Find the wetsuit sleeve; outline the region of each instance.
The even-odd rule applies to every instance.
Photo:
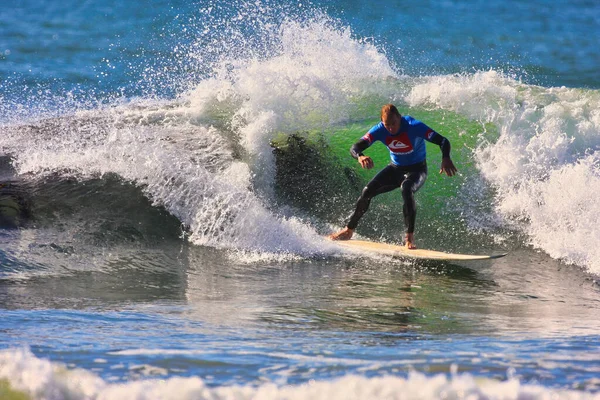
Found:
[[[351,147],[350,152],[353,158],[358,159],[358,157],[364,155],[362,152],[373,144],[377,140],[379,140],[379,135],[378,135],[380,128],[381,123],[370,129],[362,138]]]
[[[370,142],[366,139],[363,137],[351,147],[350,152],[351,156],[356,159],[360,156],[364,156],[363,151],[366,149],[370,146]]]
[[[449,140],[448,140],[443,136],[435,132],[432,133],[434,133],[430,138],[426,139],[432,143],[439,145],[442,152],[442,157],[444,158],[448,158],[450,157],[450,153],[451,147]]]
[[[439,145],[442,152],[442,158],[449,158],[450,154],[451,146],[449,141],[443,136],[438,133],[422,122],[417,120],[412,120],[411,124],[416,130],[417,134],[422,137],[426,140],[432,143]]]

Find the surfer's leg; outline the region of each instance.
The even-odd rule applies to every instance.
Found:
[[[396,171],[394,165],[389,165],[378,173],[367,185],[363,190],[360,197],[357,201],[355,210],[350,219],[347,225],[348,228],[354,230],[362,216],[363,216],[368,209],[372,198],[380,194],[396,189],[398,186],[395,176]]]
[[[414,233],[416,217],[416,205],[414,197],[414,193],[422,187],[427,177],[427,170],[420,170],[422,171],[411,172],[407,174],[401,185],[401,189],[404,202],[403,211],[407,236],[410,234],[412,239],[413,232]]]

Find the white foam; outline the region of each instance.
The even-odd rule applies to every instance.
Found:
[[[528,234],[531,244],[544,250],[553,257],[586,267],[593,273],[600,274],[600,205],[596,200],[600,194],[600,98],[598,91],[564,88],[548,88],[526,85],[494,71],[462,76],[447,76],[423,78],[406,98],[411,105],[433,105],[455,111],[472,118],[497,124],[500,134],[498,140],[490,139],[483,131],[480,146],[475,152],[477,164],[484,178],[493,184],[497,194],[496,209],[500,215]]]
[[[12,389],[27,394],[33,399],[56,400],[68,399],[123,400],[155,400],[248,399],[325,399],[329,400],[344,399],[430,399],[451,398],[460,399],[546,399],[550,398],[573,399],[600,399],[600,395],[587,392],[546,388],[538,385],[524,384],[513,378],[503,381],[474,377],[469,374],[459,374],[427,376],[417,372],[411,372],[405,377],[388,376],[369,378],[352,375],[333,380],[322,381],[312,380],[306,384],[290,385],[278,385],[271,383],[264,383],[258,386],[245,385],[210,387],[199,377],[186,378],[174,377],[163,379],[152,379],[123,383],[108,383],[93,373],[80,369],[67,369],[63,365],[35,357],[28,349],[9,349],[0,351],[0,380],[5,379]]]
[[[233,129],[239,137],[239,142],[248,153],[254,181],[259,183],[260,187],[268,190],[274,173],[274,162],[270,142],[276,133],[295,133],[299,131],[330,126],[348,120],[358,106],[357,102],[365,96],[377,95],[387,99],[394,94],[394,89],[382,81],[386,78],[395,75],[386,57],[371,44],[353,38],[349,28],[337,28],[334,21],[319,15],[313,21],[301,22],[285,19],[281,25],[273,27],[269,34],[277,37],[274,54],[269,58],[227,59],[217,64],[215,77],[202,81],[194,89],[182,96],[189,108],[190,114],[201,119],[208,110],[218,104],[219,108],[229,109]]]
[[[90,372],[83,370],[68,370],[63,364],[55,364],[43,359],[36,358],[29,350],[19,349],[21,350],[6,350],[0,351],[0,379],[7,379],[12,389],[24,392],[35,399],[60,400],[68,398],[79,399],[93,398],[99,392],[105,389],[106,385],[102,379]]]

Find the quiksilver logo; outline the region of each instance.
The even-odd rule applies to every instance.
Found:
[[[410,148],[412,146],[407,145],[399,140],[394,140],[387,146],[392,150],[401,150]]]

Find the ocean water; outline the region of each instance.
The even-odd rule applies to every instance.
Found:
[[[386,4],[352,1],[137,2],[16,0],[0,12],[0,399],[326,399],[441,398],[497,399],[600,398],[600,75],[600,5],[593,1],[429,1]],[[453,178],[438,177],[439,150],[429,146],[430,178],[418,194],[417,245],[452,252],[509,253],[493,261],[454,263],[424,262],[345,252],[321,237],[344,224],[360,188],[360,183],[329,184],[322,176],[362,176],[347,154],[347,142],[360,137],[388,101],[449,136],[460,175]],[[403,229],[398,193],[376,200],[357,231],[364,238],[400,243]],[[308,151],[283,162],[271,143],[310,136],[327,151],[317,160]]]

